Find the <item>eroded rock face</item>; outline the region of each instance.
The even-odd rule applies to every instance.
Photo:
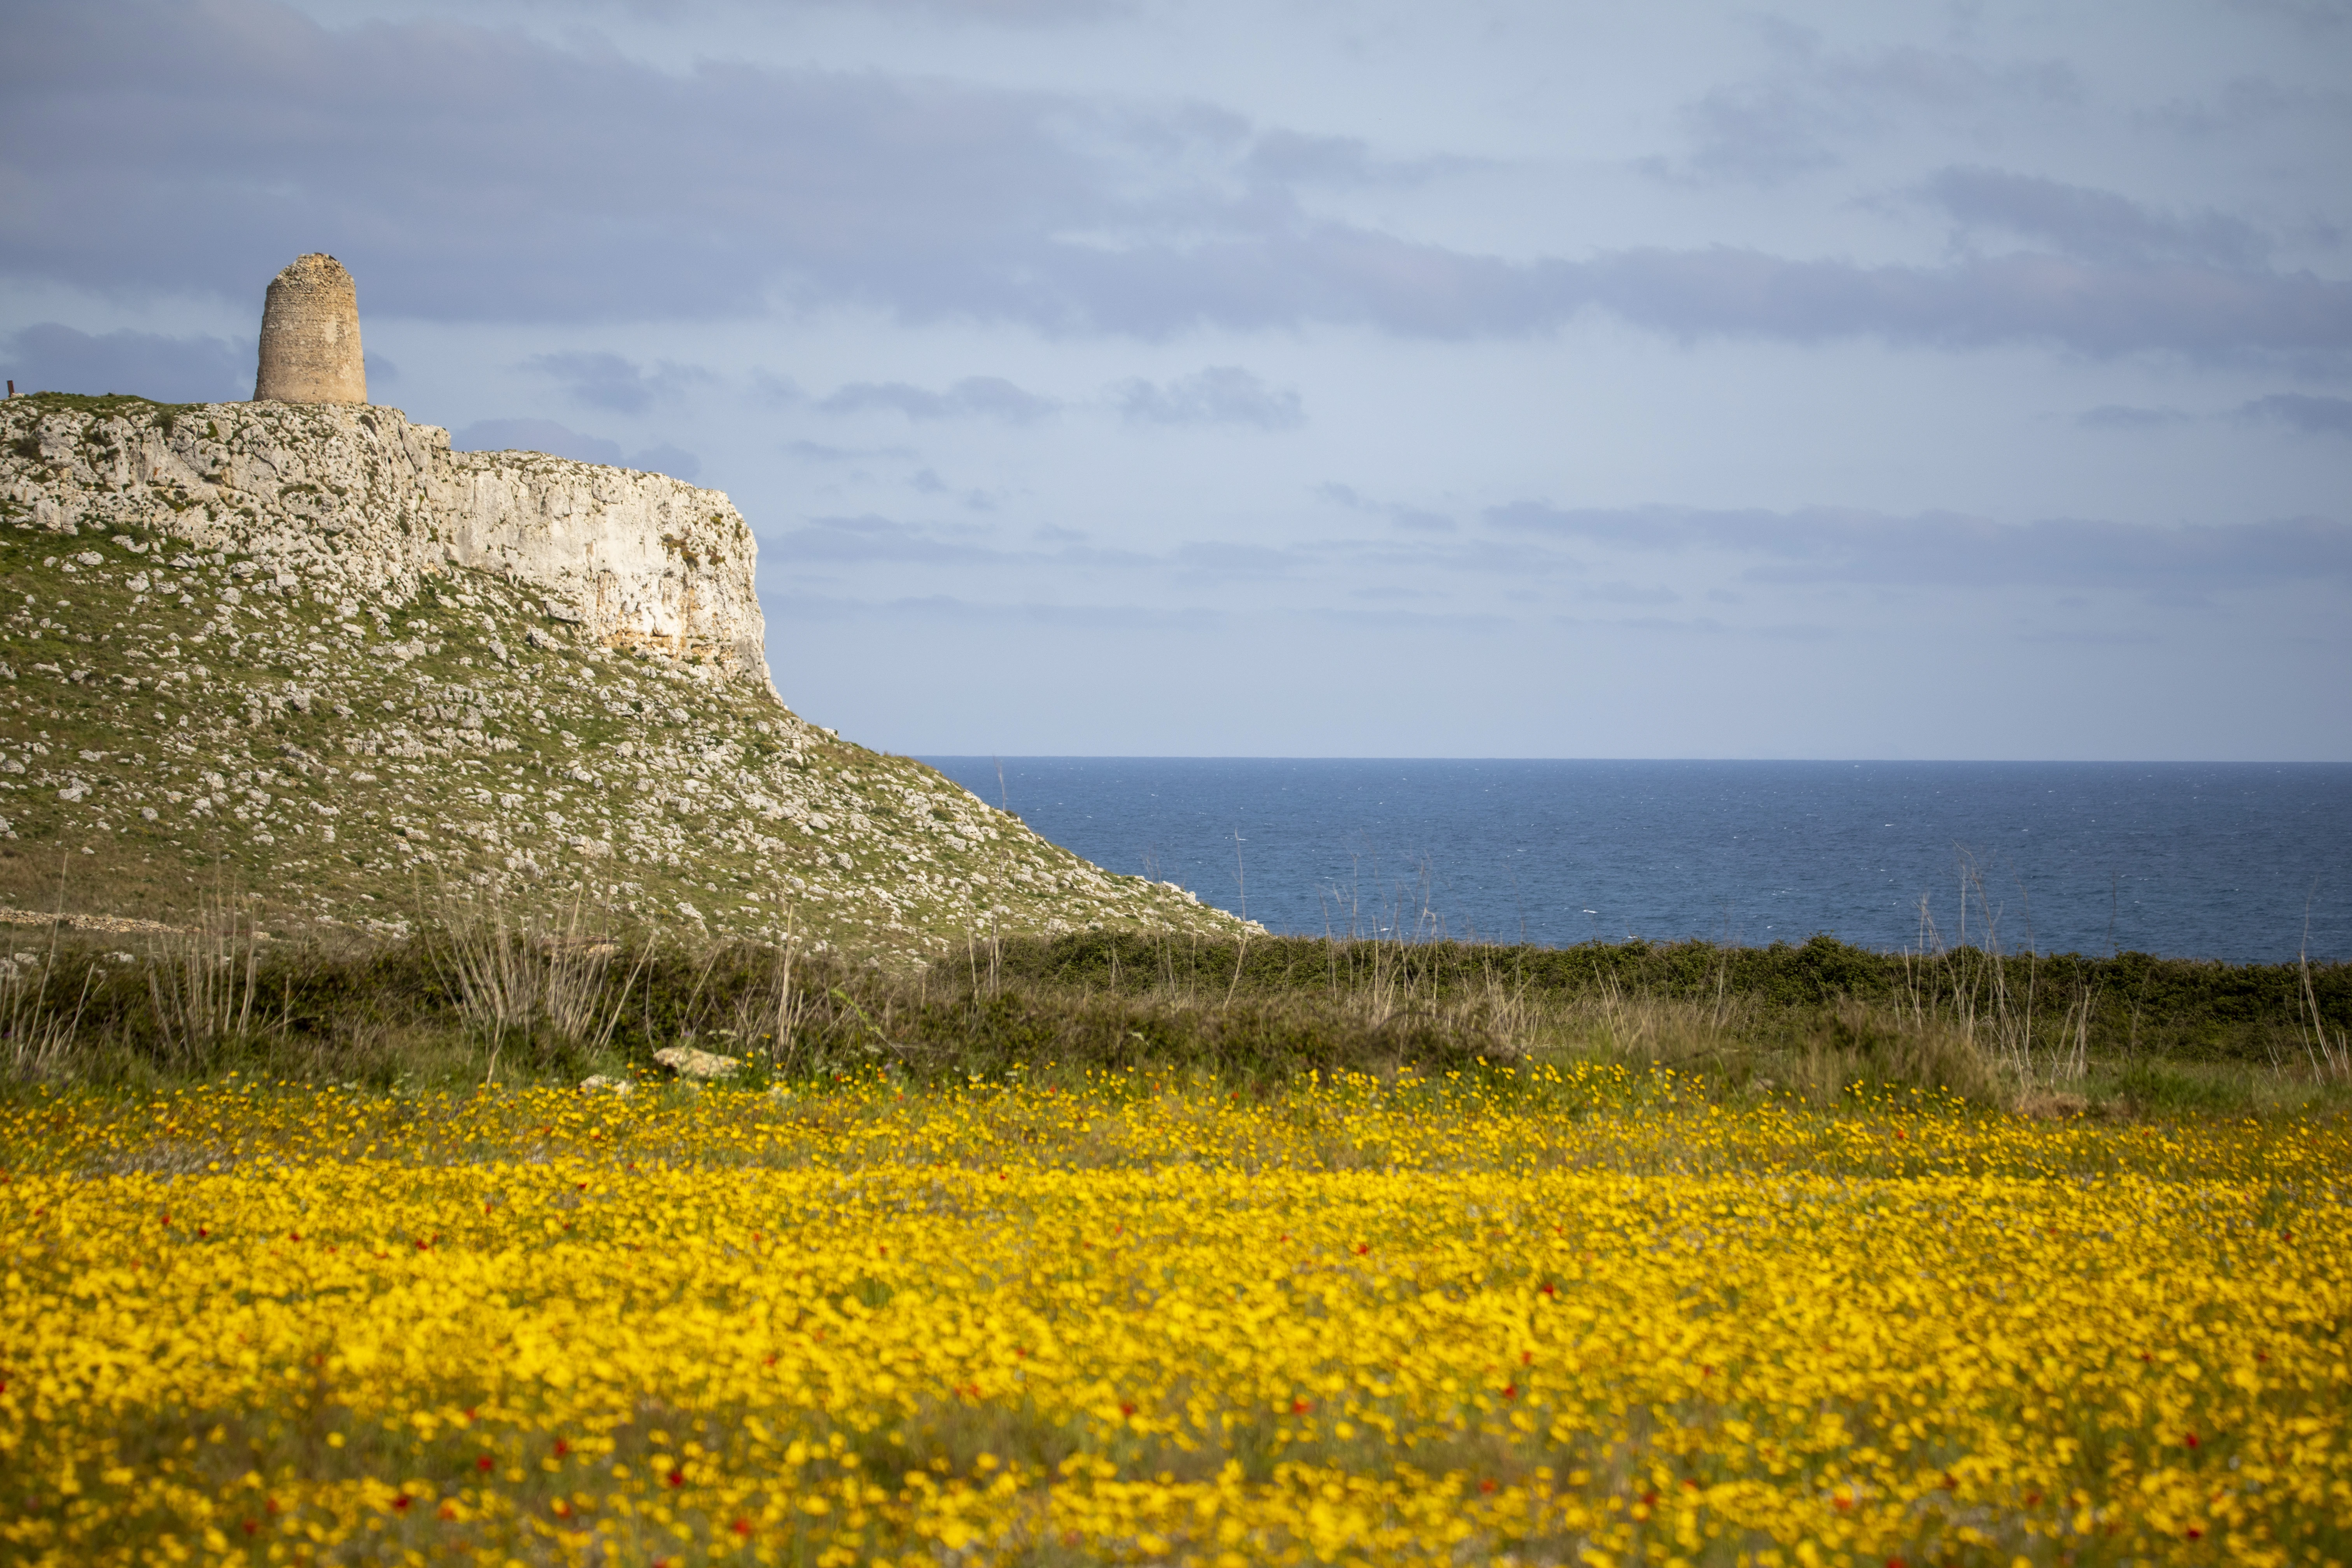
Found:
[[[278,275],[268,289],[261,331],[255,400],[308,404],[367,404],[366,385],[354,280],[332,256],[311,252],[299,258]]]
[[[766,677],[762,616],[753,590],[754,543],[748,526],[725,497],[660,475],[606,468],[527,452],[450,453],[439,430],[430,496],[462,563],[546,587],[551,614],[586,624],[608,645]]]
[[[95,427],[70,415],[45,422],[37,461],[21,465],[10,491],[45,530],[110,529],[171,509],[173,531],[204,549],[234,551],[275,570],[326,565],[364,592],[413,594],[422,579],[454,565],[486,570],[535,591],[550,616],[583,628],[606,647],[650,653],[773,691],[763,652],[764,624],[753,586],[756,542],[727,496],[662,475],[604,467],[529,452],[454,453],[443,428],[410,423],[397,408],[257,403],[201,405],[162,417],[109,420]]]

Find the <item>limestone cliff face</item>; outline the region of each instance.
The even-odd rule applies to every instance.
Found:
[[[551,615],[580,620],[609,646],[655,652],[687,662],[710,664],[767,682],[762,617],[753,589],[755,544],[748,526],[722,493],[697,489],[676,479],[525,452],[451,454],[444,432],[429,430],[436,440],[427,495],[460,562],[546,589]]]
[[[203,549],[232,551],[291,578],[322,570],[370,593],[414,593],[420,581],[454,565],[493,572],[535,593],[548,616],[581,626],[605,646],[648,653],[774,692],[763,654],[764,625],[753,587],[756,545],[748,525],[725,495],[667,477],[523,452],[452,453],[445,429],[410,423],[399,410],[382,406],[259,403],[203,405],[103,420],[61,412],[0,456],[0,493],[29,511],[39,528],[68,534],[142,521],[167,507],[173,531]]]

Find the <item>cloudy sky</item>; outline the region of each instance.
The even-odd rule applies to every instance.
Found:
[[[1499,0],[769,0],[75,3],[10,5],[0,58],[0,362],[21,386],[194,398],[249,396],[262,291],[297,252],[332,251],[358,279],[373,395],[477,446],[527,446],[665,469],[729,491],[759,532],[772,662],[796,709],[872,745],[924,753],[2352,759],[2352,2],[1714,6]]]

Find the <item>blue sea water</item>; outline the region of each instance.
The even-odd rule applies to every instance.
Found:
[[[992,805],[1002,801],[1044,836],[1110,869],[1165,879],[1287,934],[1427,933],[1560,946],[1591,940],[1712,938],[1757,944],[1826,932],[1869,949],[1896,950],[1922,942],[1922,900],[1942,942],[1982,942],[1988,921],[2002,949],[2104,954],[2116,950],[2235,962],[2291,962],[2306,940],[2313,959],[2352,960],[2352,765],[925,757]]]

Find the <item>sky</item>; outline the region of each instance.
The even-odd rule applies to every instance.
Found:
[[[2352,0],[1715,7],[1490,0],[764,0],[16,2],[0,25],[0,364],[20,387],[226,400],[250,395],[263,291],[295,254],[328,250],[357,279],[372,395],[474,447],[523,447],[667,471],[727,491],[757,533],[771,665],[794,710],[868,745],[913,754],[2352,760]]]

